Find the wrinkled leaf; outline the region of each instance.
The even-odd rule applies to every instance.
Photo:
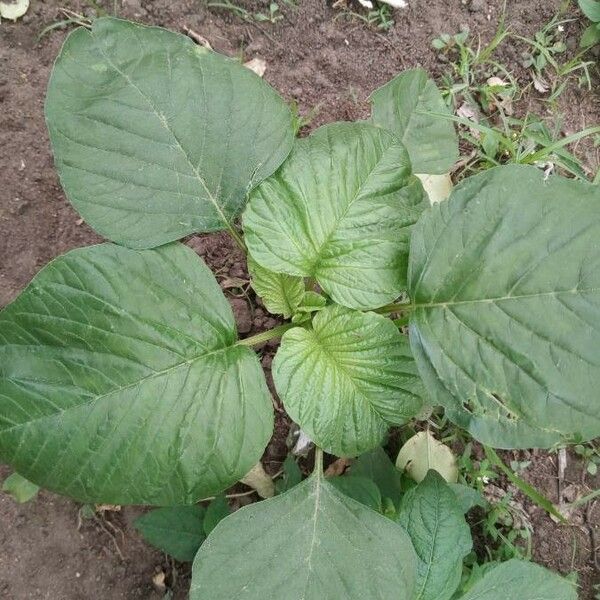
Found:
[[[400,501],[402,493],[401,486],[401,474],[381,446],[371,451],[360,455],[354,462],[351,467],[351,475],[370,478],[378,487],[383,498],[389,498],[397,508]]]
[[[348,307],[366,309],[381,306],[397,298],[406,286],[407,248],[411,229],[425,206],[422,187],[417,178],[411,175],[407,152],[389,133],[365,123],[336,123],[319,128],[307,138],[297,140],[289,158],[277,172],[253,191],[243,219],[248,249],[256,262],[273,271],[303,277],[313,277],[324,291],[338,303]]]
[[[26,479],[17,473],[13,473],[5,479],[2,486],[2,491],[8,493],[17,503],[24,503],[33,499],[37,494],[40,488],[35,484]]]
[[[400,470],[404,470],[417,482],[421,482],[426,476],[430,469],[436,470],[447,482],[456,483],[458,475],[458,469],[456,459],[450,448],[438,441],[427,431],[421,431],[409,439],[402,447],[397,458],[396,465]]]
[[[242,508],[221,522],[204,543],[194,561],[190,600],[219,600],[241,598],[248,600],[284,599],[289,600],[322,600],[327,599],[364,600],[368,598],[393,598],[397,600],[412,600],[414,591],[415,557],[409,538],[400,526],[344,495],[317,473],[281,496]]]
[[[248,268],[251,279],[252,288],[261,299],[269,312],[273,314],[281,314],[286,320],[294,314],[304,298],[305,290],[303,278],[274,272],[259,265],[252,258],[248,256]]]
[[[218,523],[231,514],[231,510],[225,496],[222,494],[213,499],[207,507],[203,521],[203,532],[208,536],[216,526]]]
[[[431,205],[441,202],[447,199],[451,192],[453,187],[453,184],[449,173],[438,175],[427,175],[417,174],[422,183]]]
[[[108,243],[73,251],[48,264],[19,297],[0,314],[0,397],[7,399],[0,403],[0,457],[29,479],[42,487],[91,503],[172,505],[191,503],[229,487],[243,476],[259,459],[271,435],[273,423],[272,404],[260,363],[254,351],[237,343],[233,312],[209,269],[192,250],[178,243],[150,251],[135,251]]]
[[[567,435],[590,439],[600,435],[600,416],[597,393],[600,382],[600,348],[598,340],[600,317],[600,187],[555,176],[544,182],[543,173],[535,168],[514,165],[496,168],[466,180],[456,187],[449,200],[428,210],[415,229],[411,243],[410,294],[414,306],[410,322],[410,340],[421,374],[434,401],[444,406],[450,418],[484,443],[499,448],[550,447]]]
[[[576,586],[562,577],[536,564],[520,560],[512,559],[497,566],[487,572],[460,600],[577,600],[577,593]]]
[[[337,490],[356,501],[378,512],[382,511],[382,499],[381,494],[376,484],[368,478],[350,475],[332,477],[327,479]]]
[[[452,122],[448,119],[438,116],[423,114],[427,112],[448,115],[449,111],[439,90],[423,69],[412,69],[401,73],[372,94],[372,121],[377,125],[389,130],[400,139],[407,149],[414,173],[441,174],[449,171],[458,158],[458,139]]]
[[[254,489],[261,498],[268,498],[274,496],[275,492],[275,488],[273,480],[270,475],[267,474],[263,466],[259,461],[244,477],[240,479],[240,482]]]
[[[416,593],[415,600],[450,600],[461,580],[463,558],[470,552],[472,545],[470,530],[454,492],[435,470],[430,470],[421,483],[407,492],[403,498],[397,518],[398,522],[409,534],[418,557]]]
[[[69,34],[52,72],[46,102],[46,115],[57,167],[63,187],[76,209],[95,230],[111,240],[136,248],[156,247],[194,232],[228,229],[245,204],[247,190],[275,171],[289,153],[293,140],[290,109],[275,91],[252,72],[235,61],[193,43],[188,37],[155,27],[147,27],[114,18],[96,18],[90,31],[82,27]]]
[[[204,526],[205,510],[203,506],[193,505],[191,506],[180,506],[166,507],[153,510],[135,520],[134,526],[141,534],[147,542],[181,562],[192,561],[205,538]]]
[[[336,456],[354,456],[380,445],[390,425],[403,423],[417,413],[422,405],[421,386],[406,338],[388,318],[372,313],[363,313],[336,306],[331,306],[317,313],[313,319],[312,329],[294,328],[287,331],[283,336],[272,366],[274,382],[288,414],[309,436],[319,446]]]

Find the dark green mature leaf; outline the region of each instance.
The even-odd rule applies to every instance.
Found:
[[[476,506],[484,508],[488,507],[488,503],[479,491],[467,485],[458,483],[448,483],[450,488],[454,493],[457,499],[458,504],[461,508],[462,512],[466,514],[470,510]]]
[[[421,483],[407,492],[402,500],[398,516],[398,522],[409,534],[418,557],[416,594],[414,600],[449,600],[460,583],[463,559],[470,552],[472,545],[470,530],[454,492],[436,471],[430,470]]]
[[[378,487],[383,498],[389,498],[397,508],[402,495],[401,482],[402,477],[400,471],[395,466],[381,446],[371,451],[360,455],[354,462],[351,467],[351,473],[353,476],[366,477],[374,481]]]
[[[153,510],[135,520],[134,526],[142,535],[147,542],[181,562],[192,561],[206,536],[204,530],[205,509],[201,506],[193,505],[191,506],[180,506],[166,507]]]
[[[363,313],[334,305],[316,313],[310,330],[298,327],[286,331],[272,365],[274,383],[288,413],[318,446],[337,456],[354,456],[380,445],[390,425],[404,423],[420,410],[422,388],[406,337],[401,334],[391,320],[374,313]]]
[[[400,526],[344,495],[318,473],[282,495],[241,509],[220,523],[202,546],[194,562],[190,600],[227,600],[237,598],[248,600],[284,599],[289,600],[322,600],[327,599],[362,600],[374,598],[405,600],[413,600],[415,569],[415,555],[408,536]]]
[[[8,493],[17,503],[24,503],[30,501],[37,495],[40,487],[23,477],[17,473],[13,473],[4,480],[1,489],[2,491]]]
[[[283,466],[283,473],[281,477],[275,481],[275,487],[278,494],[284,493],[302,481],[302,473],[298,464],[292,455],[288,455],[284,461]]]
[[[302,302],[305,292],[304,278],[274,272],[261,266],[248,256],[248,268],[251,279],[252,288],[261,299],[269,312],[275,314],[280,314],[288,320],[295,312]]]
[[[421,184],[411,173],[407,151],[391,134],[366,123],[335,123],[320,128],[307,138],[297,141],[289,158],[279,170],[252,192],[243,220],[248,248],[252,256],[259,264],[273,271],[303,277],[314,277],[324,291],[338,303],[353,308],[369,309],[381,306],[397,298],[406,286],[407,251],[411,227],[416,221],[426,205]]]
[[[204,534],[209,535],[219,522],[232,513],[225,495],[221,494],[213,499],[207,507],[203,523]]]
[[[565,436],[580,436],[586,440],[600,435],[600,417],[597,394],[600,383],[600,245],[600,187],[557,177],[544,181],[542,172],[535,168],[512,165],[493,169],[462,182],[447,201],[432,208],[418,223],[411,242],[410,293],[413,304],[410,325],[410,339],[419,370],[433,399],[445,407],[451,419],[485,444],[496,447],[549,447]]]
[[[361,477],[352,475],[346,475],[342,476],[328,477],[328,481],[341,492],[347,496],[368,507],[375,511],[380,512],[382,509],[382,498],[378,487],[373,481],[365,477]]]
[[[399,138],[407,148],[414,173],[426,174],[441,174],[447,172],[458,159],[458,139],[452,122],[442,117],[422,114],[427,112],[441,114],[450,114],[439,90],[423,69],[412,69],[402,73],[374,92],[371,97],[372,105],[372,119],[375,124],[389,130]]]
[[[209,269],[190,248],[177,243],[149,251],[136,251],[109,244],[75,250],[55,260],[40,272],[20,297],[0,314],[0,440],[0,456],[24,476],[43,487],[89,502],[172,505],[190,503],[224,489],[245,475],[260,458],[272,431],[273,420],[271,400],[258,358],[250,349],[236,343],[236,329],[231,309]]]
[[[493,568],[466,593],[459,600],[577,600],[577,593],[575,585],[556,574],[536,564],[515,559],[512,559]]]
[[[92,227],[109,239],[136,248],[154,247],[198,231],[214,231],[230,227],[244,206],[248,189],[269,175],[285,160],[294,139],[289,108],[271,87],[239,63],[194,44],[188,37],[154,27],[146,27],[114,18],[95,19],[91,31],[81,28],[69,35],[56,62],[48,88],[46,115],[59,176],[71,202]]]

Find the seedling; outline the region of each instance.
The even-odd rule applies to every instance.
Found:
[[[201,499],[220,494],[257,466],[273,430],[273,404],[254,345],[282,338],[272,366],[273,381],[287,413],[317,445],[312,475],[273,498],[243,508],[212,526],[194,559],[191,599],[338,598],[451,599],[460,584],[463,558],[472,548],[461,495],[434,470],[396,501],[397,485],[362,496],[369,506],[350,498],[348,481],[333,483],[324,476],[323,453],[352,458],[380,447],[391,427],[409,422],[429,406],[443,406],[449,419],[488,447],[549,448],[571,441],[584,442],[600,435],[597,393],[600,376],[597,324],[600,314],[599,187],[518,165],[494,168],[461,182],[448,200],[432,207],[416,174],[446,174],[458,157],[457,138],[438,89],[422,70],[407,71],[373,93],[370,122],[326,124],[304,139],[295,139],[291,110],[278,94],[250,70],[178,34],[103,17],[69,35],[54,67],[46,100],[46,116],[58,171],[69,199],[83,218],[112,242],[74,250],[47,265],[0,317],[0,457],[31,482],[87,503],[192,506],[190,529],[206,535],[208,526],[194,506]],[[230,306],[210,270],[190,248],[176,241],[195,232],[228,231],[248,256],[253,289],[286,323],[248,338],[239,338]],[[491,568],[461,596],[462,600],[534,596],[563,600],[577,597],[572,583],[527,562],[509,561]],[[430,522],[444,523],[444,534],[434,535]],[[298,476],[288,464],[287,482]],[[194,545],[176,550],[193,554]],[[398,328],[408,322],[408,337]]]

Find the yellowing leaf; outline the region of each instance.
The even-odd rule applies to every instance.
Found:
[[[456,483],[458,478],[458,471],[456,459],[450,448],[438,441],[428,431],[422,431],[409,439],[401,449],[396,462],[398,468],[406,471],[409,476],[417,482],[421,482],[425,477],[430,469],[436,470],[448,483]]]

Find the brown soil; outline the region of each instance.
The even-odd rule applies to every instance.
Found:
[[[421,64],[436,76],[448,69],[431,47],[431,39],[443,32],[455,33],[464,25],[484,39],[490,39],[504,3],[499,0],[408,0],[409,8],[395,12],[395,25],[389,33],[378,32],[357,21],[338,18],[341,12],[322,0],[300,0],[298,9],[281,4],[285,19],[276,24],[244,22],[226,12],[211,10],[199,1],[164,2],[137,0],[118,1],[118,15],[180,31],[187,27],[205,36],[217,51],[266,59],[268,66],[265,77],[289,100],[296,99],[303,115],[318,106],[318,114],[309,128],[335,120],[366,118],[368,114],[368,94],[400,70]],[[76,1],[34,0],[28,14],[16,24],[2,22],[0,33],[0,307],[10,302],[48,260],[70,249],[101,240],[78,217],[65,198],[55,174],[43,116],[43,100],[50,68],[66,33],[54,30],[38,43],[35,38],[46,25],[61,18],[59,5],[89,14],[89,5]],[[130,507],[78,525],[79,505],[44,491],[35,502],[19,506],[0,493],[0,597],[10,600],[32,599],[73,600],[96,598],[126,599],[163,597],[152,585],[152,575],[163,570],[177,598],[185,598],[190,567],[169,564],[165,557],[142,543],[130,524],[140,509]],[[556,525],[542,511],[519,496],[534,528],[534,559],[564,573],[578,571],[582,588],[581,599],[594,600],[593,583],[600,583],[600,576],[592,563],[590,527],[600,525],[599,510],[574,514],[569,527]],[[247,277],[242,259],[224,235],[194,236],[188,242],[212,266],[233,304],[242,332],[258,332],[275,324],[253,297],[245,297],[245,286],[237,280]],[[554,16],[560,0],[508,0],[507,24],[517,33],[530,36]],[[600,122],[600,98],[572,84],[558,102],[565,115],[565,134]],[[525,477],[557,501],[556,455],[533,453]],[[264,458],[271,472],[276,471],[284,456],[288,422],[280,415],[274,439]],[[571,456],[566,479],[575,481],[581,490],[597,487],[600,483],[583,479],[581,462]],[[500,51],[500,59],[523,77],[527,76],[519,64],[521,50],[509,43]],[[598,150],[584,143],[578,151],[590,170],[598,167]],[[262,348],[264,368],[269,372],[273,345]],[[570,39],[576,43],[582,24],[567,24]],[[266,3],[239,0],[239,4],[252,8]],[[536,110],[550,116],[547,106],[536,101]],[[9,473],[8,468],[0,468],[0,477]]]

